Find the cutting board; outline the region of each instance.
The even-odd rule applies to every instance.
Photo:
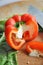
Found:
[[[23,2],[25,1],[21,2],[14,3],[1,7],[0,8],[0,20],[5,19],[9,17],[14,15],[15,14],[21,14],[28,13],[28,8],[30,4],[36,7],[41,10],[43,9],[43,0],[29,0],[27,1]],[[35,57],[31,57],[27,55],[24,51],[24,48],[21,49],[23,50],[21,50],[17,53],[17,57],[18,65],[43,65],[43,58],[39,57],[40,58]],[[39,41],[43,41],[43,33],[39,33],[38,36],[33,40]]]

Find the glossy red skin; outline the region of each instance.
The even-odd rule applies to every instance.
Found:
[[[12,18],[10,18],[6,21],[5,25],[5,29],[8,25],[14,26],[15,22],[16,21]]]
[[[34,29],[34,33],[33,33],[31,38],[28,40],[32,40],[37,37],[38,33],[38,25],[36,21],[31,21],[30,19],[31,23],[26,22],[29,24],[27,25],[32,24],[33,24]]]
[[[15,15],[12,17],[16,22],[20,22],[21,20],[21,16],[17,15]]]
[[[23,21],[25,21],[26,25],[30,26],[30,27],[33,26],[34,29],[33,31],[35,32],[32,34],[32,37],[30,37],[31,35],[30,35],[30,31],[28,30],[29,34],[28,35],[25,32],[24,35],[23,35],[24,37],[23,37],[26,41],[33,40],[34,38],[37,37],[38,34],[38,25],[34,17],[31,15],[30,14],[25,14],[21,16],[21,18]],[[32,30],[30,29],[30,30]],[[31,32],[32,32],[32,31]]]
[[[24,14],[21,16],[21,20],[25,22],[29,21],[30,20],[36,21],[35,17],[29,14]]]
[[[30,37],[30,35],[29,31],[27,31],[23,33],[23,38],[27,41],[29,41]]]
[[[35,50],[39,50],[37,51],[43,52],[43,42],[35,41],[29,41],[31,42],[27,42],[26,46],[26,50],[28,53],[32,51],[29,49]]]

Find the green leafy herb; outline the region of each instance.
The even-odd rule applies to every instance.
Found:
[[[0,32],[4,31],[4,25],[1,25],[0,23]]]
[[[0,25],[5,25],[6,20],[1,20],[0,23]]]
[[[12,50],[7,44],[8,43],[4,42],[2,43],[4,44],[0,45],[0,65],[17,65],[17,59],[16,55],[17,51]]]
[[[1,42],[5,41],[5,36],[4,31],[0,36],[0,45],[1,43]]]
[[[0,31],[4,31],[5,24],[6,20],[2,20],[1,22],[0,20]]]
[[[2,54],[0,54],[0,65],[4,65],[6,63],[7,59],[6,55]]]

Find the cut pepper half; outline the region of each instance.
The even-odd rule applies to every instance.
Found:
[[[28,14],[24,14],[20,16],[19,15],[15,15],[7,20],[5,24],[5,34],[6,40],[9,45],[10,46],[14,49],[18,50],[19,49],[24,45],[25,41],[28,41],[34,39],[38,34],[38,25],[35,19],[32,15]]]
[[[18,50],[22,47],[25,42],[23,39],[20,39],[16,38],[16,34],[18,30],[16,28],[9,26],[5,28],[7,29],[4,31],[6,31],[5,36],[6,34],[6,40],[8,43],[8,45],[14,49]],[[8,29],[8,33],[7,31]]]

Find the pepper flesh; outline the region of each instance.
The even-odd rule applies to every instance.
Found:
[[[36,20],[32,15],[28,14],[25,14],[21,16],[21,19],[25,22],[28,27],[28,36],[25,31],[23,37],[26,41],[28,41],[34,39],[38,34],[38,25]]]
[[[31,51],[33,50],[37,50],[41,52],[43,52],[43,42],[33,41],[29,42],[27,42],[26,47],[26,51],[29,53],[33,52]]]
[[[13,27],[9,26],[7,28],[6,26],[5,34],[6,40],[9,46],[14,49],[18,50],[22,47],[25,42],[25,41],[21,39],[17,39],[16,37],[17,29]],[[12,34],[16,35],[14,36],[14,40],[13,42],[12,35]],[[19,45],[18,43],[19,41]],[[8,31],[8,32],[7,33],[7,31]]]

